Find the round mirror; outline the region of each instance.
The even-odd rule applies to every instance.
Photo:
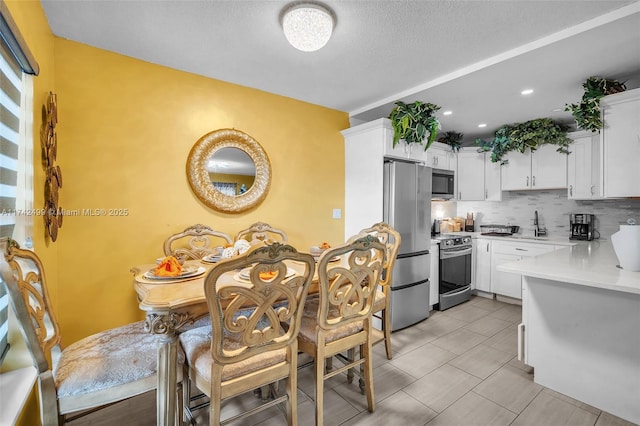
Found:
[[[187,162],[187,175],[189,183],[196,196],[208,206],[222,212],[239,212],[252,208],[263,200],[267,193],[270,184],[271,170],[268,157],[258,142],[243,132],[232,129],[222,129],[207,134],[200,138],[190,151]]]

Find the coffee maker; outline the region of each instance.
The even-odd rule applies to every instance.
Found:
[[[591,214],[570,214],[570,240],[589,240],[589,241],[594,239],[595,223],[595,216]]]

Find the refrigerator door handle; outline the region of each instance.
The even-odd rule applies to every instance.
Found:
[[[428,250],[422,250],[422,251],[406,253],[404,253],[397,255],[397,259],[408,258],[412,257],[423,256],[428,254],[431,252]]]
[[[420,281],[395,287],[391,287],[391,291],[396,291],[412,287],[423,284],[430,281],[428,280],[430,279],[426,279]]]
[[[396,163],[392,161],[389,164],[389,193],[388,214],[388,224],[395,224],[395,203],[391,200],[395,200],[396,196],[395,186],[396,184]]]

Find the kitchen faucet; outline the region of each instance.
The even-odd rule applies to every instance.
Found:
[[[536,237],[543,236],[547,234],[547,232],[546,228],[540,228],[539,223],[538,211],[536,210],[534,213],[534,225],[535,227],[534,232],[534,236]]]

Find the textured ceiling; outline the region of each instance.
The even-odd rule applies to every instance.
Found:
[[[420,100],[435,103],[454,112],[451,116],[441,118],[443,129],[466,133],[466,140],[490,134],[502,124],[556,114],[559,120],[569,121],[568,113],[551,113],[552,109],[578,100],[581,95],[581,83],[590,75],[618,78],[640,75],[640,3],[636,1],[492,1],[340,0],[324,1],[337,15],[337,24],[330,42],[318,52],[299,52],[286,42],[279,23],[280,12],[291,2],[246,0],[147,0],[141,1],[41,0],[54,35],[165,66],[286,96],[350,113],[354,123],[387,116],[395,100]],[[518,94],[525,87],[533,87],[536,92],[525,100]],[[477,129],[478,122],[487,122],[487,129]]]

